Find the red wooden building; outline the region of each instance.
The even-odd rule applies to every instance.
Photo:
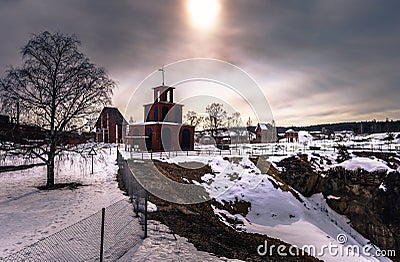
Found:
[[[272,124],[268,123],[258,123],[255,129],[256,138],[252,141],[250,142],[255,143],[273,143],[277,142],[277,136],[275,124],[273,121]]]
[[[298,132],[297,132],[292,129],[288,129],[285,133],[286,142],[298,142]]]
[[[173,102],[174,88],[164,85],[153,88],[154,94],[154,98],[153,103],[144,105],[144,122],[129,125],[126,137],[126,143],[131,146],[134,150],[163,151],[186,150],[194,150],[194,126],[186,125],[182,124],[182,109],[183,105],[177,104]]]
[[[124,143],[123,139],[125,135],[126,125],[127,127],[128,123],[117,108],[109,107],[104,107],[96,123],[96,142],[113,143]]]

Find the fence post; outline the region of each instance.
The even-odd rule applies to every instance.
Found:
[[[102,214],[101,231],[101,235],[100,252],[100,262],[104,261],[103,260],[103,255],[104,239],[104,228],[105,212],[105,208],[102,208]]]
[[[147,215],[148,195],[147,191],[145,189],[145,200],[144,215],[144,238],[147,238]]]
[[[139,217],[139,200],[140,200],[138,192],[136,192],[135,199],[136,207],[135,209],[136,213],[136,217]],[[138,190],[138,188],[135,189]]]

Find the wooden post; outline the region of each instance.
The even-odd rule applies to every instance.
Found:
[[[148,198],[148,194],[146,190],[145,193],[145,200],[144,215],[144,238],[147,238],[147,212]]]
[[[93,168],[94,164],[94,157],[95,156],[91,155],[91,161],[92,159],[91,164],[91,174],[95,173],[94,172],[94,169],[93,171],[94,167]]]
[[[103,256],[104,240],[104,232],[105,216],[105,208],[102,208],[102,214],[101,231],[101,235],[100,252],[100,262],[104,261],[103,260]]]
[[[140,200],[138,193],[137,194],[135,197],[136,208],[135,212],[136,210],[136,217],[139,217],[139,198]]]

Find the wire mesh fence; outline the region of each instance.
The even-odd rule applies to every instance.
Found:
[[[2,261],[116,261],[139,242],[143,233],[141,228],[138,223],[129,201],[125,200],[121,200],[109,206],[104,209],[104,225],[103,252],[101,256],[102,233],[101,231],[102,219],[102,210],[74,224],[7,257]]]
[[[134,208],[136,215],[139,219],[140,223],[143,227],[144,234],[144,238],[148,237],[147,236],[147,205],[148,193],[139,182],[136,178],[131,169],[129,168],[127,160],[125,160],[119,150],[117,150],[117,161],[119,168],[119,174],[123,181],[127,195],[129,196]]]

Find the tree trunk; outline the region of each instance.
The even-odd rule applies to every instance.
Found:
[[[48,155],[47,168],[47,182],[46,186],[49,187],[54,185],[54,163],[55,153],[55,149],[50,149],[50,151]]]
[[[17,130],[19,131],[20,114],[20,104],[18,100],[17,102],[17,109],[16,116],[17,120],[16,118]]]

